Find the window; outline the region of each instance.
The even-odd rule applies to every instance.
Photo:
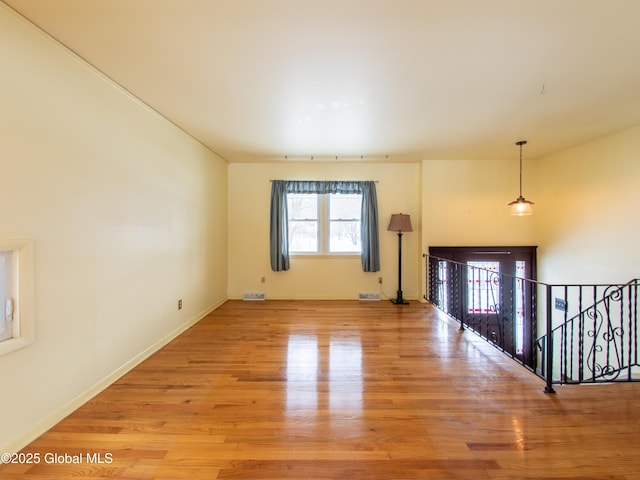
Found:
[[[361,215],[361,204],[362,200],[360,194],[330,194],[326,196],[329,215],[329,252],[334,253],[361,253],[361,223],[360,219]]]
[[[319,225],[320,216],[318,199],[319,195],[315,194],[289,194],[287,197],[289,240],[289,251],[292,253],[315,253],[319,252],[319,246],[320,242],[319,235],[320,230]]]
[[[361,254],[361,212],[362,194],[287,194],[289,242],[289,252],[296,254]]]
[[[270,242],[269,254],[272,271],[287,271],[290,267],[290,253],[305,254],[351,253],[360,255],[363,272],[376,272],[380,270],[380,251],[378,231],[377,195],[374,181],[314,181],[272,180],[269,230]],[[310,209],[314,212],[305,215],[304,211],[288,213],[294,201],[302,201],[303,197],[295,197],[299,195],[314,195]],[[351,239],[351,243],[347,243],[348,234],[346,229],[354,227],[354,223],[359,224],[362,238]],[[359,203],[361,213],[344,211],[350,203],[354,204]],[[357,195],[342,203],[339,195]],[[289,233],[289,226],[301,228],[292,228],[292,234]],[[331,212],[333,202],[333,217]]]
[[[18,321],[14,322],[15,314],[15,306],[16,300],[15,296],[17,288],[14,273],[17,269],[12,266],[17,261],[17,253],[10,251],[0,251],[0,304],[2,307],[0,314],[0,342],[13,338],[19,332],[14,332],[14,326],[18,327]]]
[[[467,261],[467,280],[468,284],[467,293],[467,313],[500,313],[500,263],[493,261]]]
[[[33,342],[33,247],[31,241],[27,240],[0,240],[0,356],[26,346]]]

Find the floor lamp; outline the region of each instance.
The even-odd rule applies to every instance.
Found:
[[[388,231],[396,231],[398,235],[398,285],[397,296],[395,299],[391,299],[391,302],[395,304],[408,304],[410,303],[403,298],[402,285],[402,236],[403,232],[412,232],[412,227],[410,219],[410,215],[401,213],[397,214],[392,214],[390,222],[388,227]]]

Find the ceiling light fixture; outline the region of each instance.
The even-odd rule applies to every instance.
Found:
[[[532,215],[533,212],[532,209],[533,202],[526,200],[522,195],[522,146],[528,142],[523,140],[515,143],[520,147],[520,184],[519,197],[515,200],[509,203],[511,207],[511,215],[516,216],[525,216]]]

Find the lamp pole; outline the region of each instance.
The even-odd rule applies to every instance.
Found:
[[[402,238],[403,232],[409,232],[413,231],[409,215],[400,213],[398,214],[392,214],[388,229],[388,230],[397,232],[398,238],[398,285],[397,296],[395,299],[391,299],[391,302],[395,304],[408,304],[410,303],[403,298],[402,285]]]
[[[408,304],[410,303],[403,298],[402,285],[401,286],[402,278],[402,232],[400,229],[398,232],[398,283],[397,298],[390,300],[395,304]]]

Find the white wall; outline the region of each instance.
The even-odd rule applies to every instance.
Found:
[[[513,160],[499,161],[423,161],[422,166],[422,217],[424,248],[439,245],[538,245],[538,280],[548,283],[613,283],[624,282],[640,276],[640,250],[637,246],[640,230],[637,196],[640,179],[640,127],[636,127],[542,158],[524,160],[523,193],[526,198],[535,202],[533,217],[512,217],[506,204],[518,195],[518,162],[515,154]]]
[[[519,163],[516,159],[504,161],[489,161],[442,160],[424,161],[422,165],[422,210],[425,247],[434,246],[524,245],[535,245],[533,230],[534,217],[512,217],[507,204],[518,196],[519,180]],[[526,175],[523,190],[526,198],[535,197],[535,189],[528,185]]]
[[[640,234],[640,219],[638,199],[638,192],[640,185],[640,127],[636,127],[536,160],[536,237],[539,243],[539,278],[548,283],[622,283],[640,277],[640,250],[637,245]]]
[[[0,238],[33,240],[36,343],[0,357],[4,394],[0,396],[0,452],[21,446],[156,348],[229,297],[240,298],[245,291],[264,291],[268,298],[354,299],[360,291],[378,291],[378,276],[384,277],[383,292],[393,298],[397,284],[397,235],[385,230],[391,213],[410,213],[415,231],[404,236],[403,288],[406,298],[420,298],[425,289],[422,254],[431,245],[539,245],[539,279],[550,282],[622,282],[639,275],[640,255],[636,242],[640,230],[635,200],[640,174],[640,126],[548,157],[525,162],[524,196],[536,202],[534,217],[512,218],[506,204],[517,196],[518,164],[516,156],[510,161],[428,161],[412,164],[310,162],[230,165],[125,93],[0,3],[0,176]],[[380,215],[381,273],[362,273],[359,258],[293,258],[290,272],[271,272],[269,264],[269,178],[333,180],[376,180]],[[177,311],[177,299],[183,299],[185,309]]]
[[[424,253],[428,253],[428,248],[432,246],[533,246],[538,244],[534,235],[534,223],[537,217],[537,213],[530,217],[515,217],[510,215],[510,210],[507,204],[519,195],[519,161],[515,157],[514,160],[486,160],[482,161],[460,160],[431,160],[422,162],[422,205],[423,245]],[[536,190],[529,177],[524,175],[523,190],[525,198],[536,198]],[[425,268],[423,261],[422,270],[422,290],[426,291]],[[528,164],[524,166],[529,174],[533,166]]]
[[[171,337],[227,298],[227,164],[199,143],[119,89],[95,71],[0,3],[0,176],[0,238],[31,238],[34,248],[35,343],[0,357],[2,392],[0,396],[0,452],[20,447]],[[177,311],[178,299],[183,299],[184,309]]]
[[[229,170],[229,298],[241,298],[244,292],[261,291],[270,299],[356,299],[359,292],[379,292],[378,277],[383,276],[382,292],[390,297],[396,297],[398,268],[398,234],[386,230],[392,213],[406,213],[411,215],[414,232],[403,235],[403,291],[406,298],[419,298],[420,233],[420,181],[419,164],[356,163],[310,162],[255,164],[230,164]],[[376,185],[379,213],[381,253],[381,272],[367,273],[362,271],[360,258],[310,258],[292,257],[290,270],[283,272],[272,272],[270,266],[269,243],[270,179],[307,180],[378,180]],[[266,284],[260,284],[261,276],[266,278]]]

